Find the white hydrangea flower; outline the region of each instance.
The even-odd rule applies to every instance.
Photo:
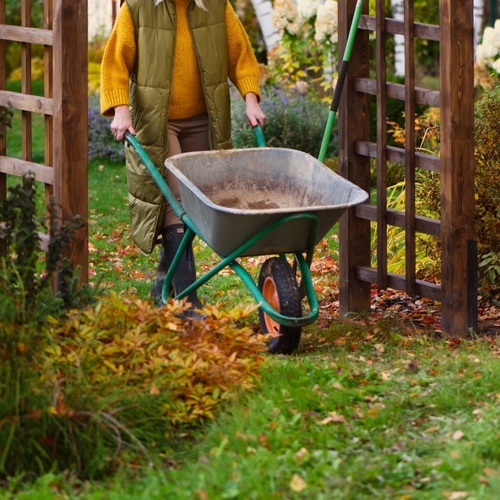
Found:
[[[486,62],[484,55],[484,48],[482,44],[479,44],[476,48],[475,54],[476,60],[477,63],[482,66],[485,66]]]
[[[315,25],[315,39],[318,43],[322,43],[329,39],[333,42],[337,42],[338,26],[338,3],[333,0],[326,0],[323,4],[318,7]]]
[[[286,27],[287,31],[293,35],[299,35],[301,34],[303,30],[302,29],[303,27],[301,19],[298,16],[293,22],[289,22],[288,26]]]
[[[493,61],[499,54],[499,47],[495,45],[491,44],[486,44],[484,43],[477,46],[476,51],[476,58],[477,62],[479,62],[484,65],[490,65]]]
[[[500,41],[500,32],[495,29],[491,27],[486,27],[484,31],[483,36],[482,44],[485,45],[491,45],[498,46]]]
[[[274,4],[272,15],[272,20],[275,27],[281,31],[286,30],[293,34],[297,29],[296,25],[301,23],[296,22],[298,17],[299,17],[296,4],[293,0],[276,0]],[[289,29],[291,24],[294,25],[290,28],[292,28],[293,32]]]
[[[297,10],[299,14],[302,18],[307,20],[311,18],[317,14],[318,7],[320,6],[320,0],[297,0]]]
[[[496,59],[491,65],[492,68],[499,74],[500,74],[500,59]]]
[[[475,84],[479,85],[485,89],[489,89],[493,87],[500,73],[500,19],[496,19],[494,27],[487,27],[484,29],[482,43],[477,46],[475,53],[476,61],[474,66],[475,80]],[[493,71],[498,76],[492,76]]]

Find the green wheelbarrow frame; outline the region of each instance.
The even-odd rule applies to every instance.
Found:
[[[319,305],[313,287],[310,271],[320,221],[318,215],[311,213],[295,213],[282,216],[261,230],[225,257],[218,255],[222,260],[210,270],[198,278],[195,282],[173,298],[182,299],[200,287],[227,266],[231,267],[241,279],[264,313],[281,325],[292,327],[301,327],[314,323],[319,313]],[[307,248],[304,257],[303,252],[292,253],[296,264],[300,270],[301,276],[299,287],[302,297],[307,297],[310,312],[306,316],[298,317],[285,316],[272,307],[261,292],[248,272],[236,259],[240,256],[249,248],[279,226],[298,219],[309,219],[311,223],[311,230],[309,235]],[[174,211],[187,228],[183,238],[171,265],[166,275],[162,291],[162,300],[165,304],[168,300],[171,282],[184,251],[196,236],[208,244],[192,220],[175,197],[162,176],[136,138],[131,133],[125,133],[125,140],[136,152],[163,195]],[[265,145],[261,129],[258,127],[254,128],[258,147]],[[278,254],[282,258],[286,258],[286,254]]]

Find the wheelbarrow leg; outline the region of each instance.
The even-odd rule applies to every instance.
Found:
[[[196,270],[192,243],[189,243],[176,268],[175,273],[172,279],[172,285],[176,296],[185,290],[185,289],[196,281]],[[184,224],[175,224],[164,228],[162,233],[165,261],[167,265],[167,269],[172,263],[184,236]],[[203,305],[198,298],[196,289],[187,295],[187,300],[191,305],[184,315],[197,319],[203,319],[202,315],[196,312],[197,309],[203,309]]]

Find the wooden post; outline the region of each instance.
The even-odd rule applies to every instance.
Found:
[[[345,178],[353,182],[370,193],[370,167],[369,158],[355,153],[354,148],[356,141],[368,141],[370,133],[370,115],[369,96],[358,93],[354,87],[354,77],[369,77],[369,35],[367,31],[358,31],[350,59],[348,72],[339,106],[339,172]],[[356,274],[356,266],[370,266],[370,221],[354,217],[354,209],[350,208],[339,220],[340,236],[340,248],[339,252],[340,312],[341,317],[349,311],[358,311],[370,309],[370,283],[359,279]],[[344,51],[353,15],[356,5],[356,0],[348,0],[344,2],[339,2],[339,60]],[[368,2],[364,2],[364,12],[368,10]]]
[[[44,46],[44,97],[49,98],[53,98],[54,77],[53,72],[53,46]],[[53,166],[53,115],[45,115],[44,118],[45,131],[44,136],[44,153],[45,165]],[[53,1],[44,1],[44,30],[53,31]],[[48,206],[53,195],[53,184],[45,184],[45,205]]]
[[[73,266],[81,267],[81,283],[88,282],[88,227],[87,223],[88,211],[87,191],[88,187],[87,173],[88,153],[88,82],[87,69],[88,23],[87,0],[55,0],[54,7],[53,45],[54,49],[53,66],[54,75],[53,84],[53,140],[54,194],[55,200],[62,208],[62,220],[69,223],[77,214],[82,218],[83,226],[79,231],[70,251],[70,256]]]
[[[444,334],[456,337],[466,336],[468,332],[468,295],[467,291],[468,275],[467,271],[468,249],[468,240],[475,239],[474,222],[474,192],[472,188],[474,181],[474,115],[473,68],[474,60],[473,39],[473,0],[440,0],[440,20],[441,32],[440,36],[441,52],[440,70],[441,76],[441,213],[442,275],[442,328]]]

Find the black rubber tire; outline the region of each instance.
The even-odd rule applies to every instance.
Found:
[[[302,317],[302,306],[299,288],[294,271],[285,259],[278,257],[273,257],[266,260],[261,267],[258,282],[258,288],[273,308],[282,315],[290,317]],[[284,326],[273,320],[259,307],[259,319],[263,333],[274,333],[280,335],[269,340],[267,345],[272,354],[291,354],[296,350],[300,342],[302,328],[297,326]]]

